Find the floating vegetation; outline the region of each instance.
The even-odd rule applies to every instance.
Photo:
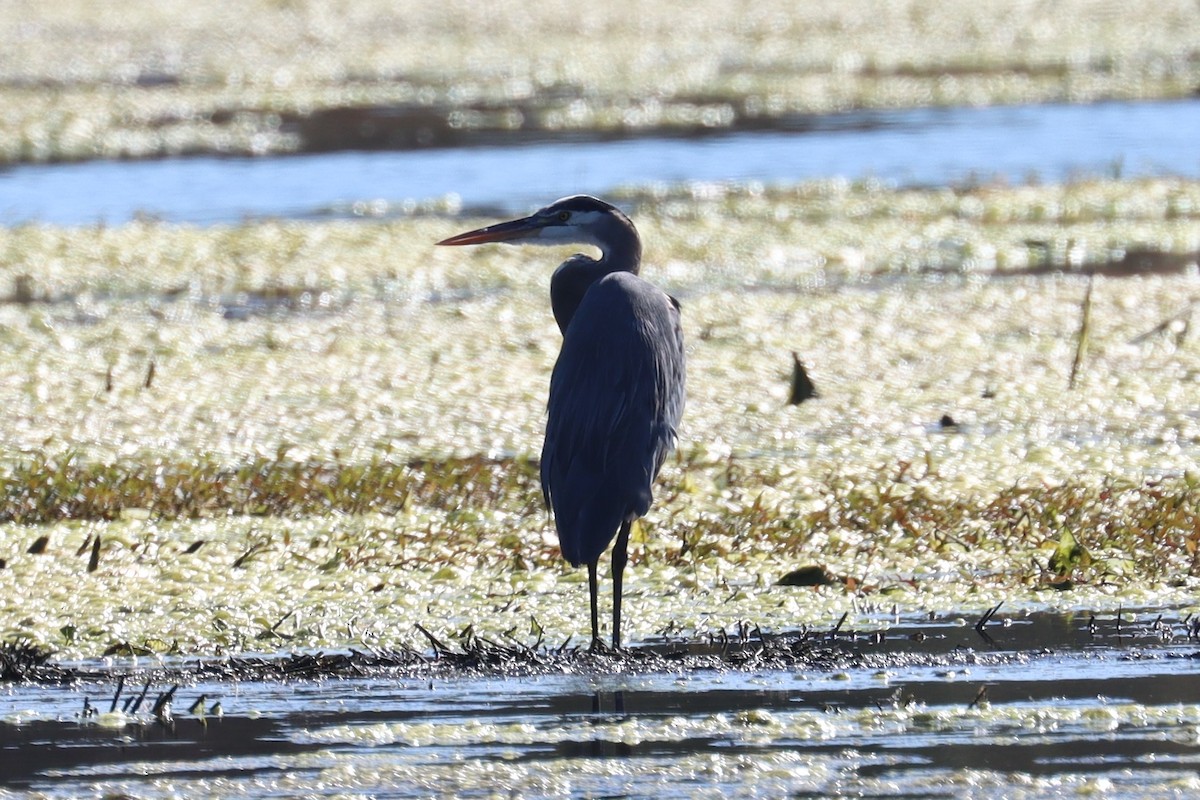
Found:
[[[1024,9],[940,0],[915,10],[890,3],[814,3],[788,8],[740,8],[733,26],[726,5],[715,2],[647,6],[626,0],[585,11],[558,4],[535,14],[512,2],[496,5],[483,26],[471,5],[398,6],[376,0],[338,11],[306,4],[250,4],[231,21],[226,10],[172,0],[136,16],[81,2],[52,8],[28,2],[0,22],[8,57],[0,79],[0,162],[98,158],[138,158],[201,153],[254,154],[371,147],[401,148],[541,140],[804,127],[812,115],[858,109],[1188,96],[1200,85],[1199,30],[1194,8],[1182,0],[1157,3],[1150,10],[1129,4],[1098,9],[1086,0]],[[227,43],[231,24],[239,31],[236,48]]]
[[[26,640],[61,657],[149,658],[270,651],[429,651],[418,624],[443,642],[464,629],[501,644],[535,629],[557,643],[582,630],[587,588],[561,560],[536,479],[547,383],[560,339],[545,297],[550,268],[505,248],[450,258],[432,245],[464,221],[416,217],[385,222],[261,223],[202,229],[142,222],[108,229],[28,226],[0,231],[0,279],[12,301],[0,304],[0,425],[6,444],[0,467],[0,640]],[[959,608],[1185,603],[1197,586],[1197,383],[1200,355],[1189,326],[1195,304],[1200,182],[1159,180],[923,191],[830,181],[786,188],[698,186],[631,192],[626,199],[647,241],[647,270],[683,302],[690,386],[679,457],[666,464],[654,511],[634,532],[627,602],[634,643],[666,635],[702,638],[750,618],[771,635],[818,626],[864,608],[908,614]],[[820,381],[820,395],[790,406],[795,352]],[[1092,284],[1085,364],[1067,392],[1088,281]],[[237,316],[222,298],[276,298],[285,307]],[[809,564],[833,580],[817,587],[776,585]],[[1112,268],[1153,250],[1169,269]]]
[[[579,575],[562,564],[541,502],[533,464],[477,460],[346,472],[366,479],[357,484],[323,479],[338,472],[314,465],[259,466],[245,476],[273,475],[269,517],[244,516],[208,502],[204,520],[172,519],[172,513],[194,516],[195,497],[238,499],[248,487],[225,492],[199,488],[233,478],[196,471],[147,504],[142,478],[112,482],[134,491],[139,507],[115,508],[108,523],[63,522],[50,528],[10,525],[3,528],[7,564],[0,577],[8,601],[0,610],[7,634],[70,653],[118,656],[185,655],[279,648],[367,648],[374,652],[418,652],[461,661],[463,651],[505,662],[527,629],[546,640],[567,641],[579,628],[586,605]],[[641,630],[690,639],[709,635],[741,619],[757,619],[772,634],[805,627],[851,608],[938,609],[1003,600],[1012,607],[1183,598],[1200,584],[1200,490],[1192,477],[1136,483],[1119,480],[1012,486],[994,493],[962,493],[936,479],[910,474],[908,465],[889,472],[812,477],[788,468],[729,458],[716,463],[686,462],[667,469],[660,510],[634,537],[630,606]],[[822,581],[797,581],[798,561],[816,557],[822,561]],[[463,631],[461,649],[442,644],[446,629]],[[689,596],[686,608],[661,600]],[[35,535],[42,546],[36,553],[24,545]],[[87,470],[76,466],[73,478],[88,481]],[[391,505],[387,515],[360,509]],[[374,485],[385,493],[378,501],[367,494]],[[111,467],[96,472],[111,482]]]

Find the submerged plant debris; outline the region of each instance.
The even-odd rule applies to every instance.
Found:
[[[886,635],[878,631],[868,634],[840,630],[774,635],[743,624],[737,631],[705,641],[682,640],[615,650],[584,647],[569,639],[557,646],[493,641],[467,631],[453,642],[442,641],[419,626],[431,648],[403,647],[398,649],[366,651],[352,648],[336,652],[302,652],[270,657],[256,655],[179,659],[167,663],[65,666],[49,662],[50,653],[31,646],[8,645],[0,653],[4,681],[49,684],[67,684],[81,681],[140,680],[160,684],[182,681],[216,681],[311,680],[386,675],[396,677],[441,678],[493,676],[516,677],[556,674],[636,674],[702,670],[773,670],[802,668],[822,671],[926,665],[949,666],[1010,660],[1021,656],[978,653],[965,648],[957,652],[902,653],[881,647]]]
[[[622,650],[579,642],[573,637],[555,645],[540,637],[525,643],[508,634],[500,641],[476,634],[471,625],[450,639],[440,638],[421,625],[415,625],[425,646],[295,652],[271,656],[250,654],[213,657],[131,658],[102,663],[55,664],[49,651],[24,641],[0,645],[0,681],[57,685],[116,682],[111,706],[142,704],[150,687],[207,682],[303,681],[384,677],[408,679],[493,678],[509,679],[553,675],[601,676],[605,675],[688,674],[698,671],[755,673],[802,670],[826,675],[849,670],[887,670],[935,667],[948,669],[1027,662],[1031,653],[1093,651],[1093,655],[1121,654],[1126,659],[1195,658],[1200,640],[1200,614],[1123,608],[1114,613],[1003,612],[1003,602],[981,612],[974,624],[957,616],[907,619],[862,618],[862,629],[849,622],[847,612],[829,628],[770,633],[747,621],[701,639],[668,636]],[[139,700],[126,687],[145,685]],[[1164,654],[1163,646],[1178,648]]]

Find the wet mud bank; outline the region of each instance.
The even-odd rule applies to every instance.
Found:
[[[675,138],[694,139],[742,133],[795,133],[869,131],[894,125],[895,111],[866,109],[845,112],[772,114],[762,113],[757,98],[702,97],[673,98],[671,105],[678,111],[659,123],[576,128],[549,121],[569,114],[569,102],[576,102],[577,94],[564,96],[560,109],[546,103],[498,103],[469,106],[435,106],[410,104],[335,107],[278,115],[280,132],[296,138],[298,153],[324,153],[352,150],[375,151],[565,143],[624,141],[645,138]],[[635,109],[627,109],[624,116],[645,117]]]
[[[1038,657],[1057,654],[1125,660],[1179,659],[1200,661],[1200,618],[1169,610],[1122,610],[1115,613],[1002,613],[1002,604],[970,617],[954,615],[899,619],[878,615],[856,626],[841,618],[831,628],[772,633],[747,622],[703,639],[659,638],[616,651],[572,638],[557,645],[544,642],[495,641],[468,630],[453,638],[439,637],[420,624],[416,626],[430,647],[382,650],[353,648],[340,652],[300,652],[271,655],[246,654],[216,657],[116,658],[57,664],[50,653],[26,644],[6,643],[0,653],[0,681],[17,685],[66,685],[112,682],[116,690],[111,705],[129,707],[134,695],[127,686],[211,681],[256,682],[392,677],[399,679],[510,678],[553,675],[597,676],[798,670],[821,672],[1020,664]]]

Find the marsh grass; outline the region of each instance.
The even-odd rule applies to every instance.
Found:
[[[1077,568],[1092,581],[1134,573],[1151,582],[1196,577],[1200,555],[1200,481],[1194,475],[1140,482],[1110,478],[1096,483],[1067,482],[1056,486],[1009,486],[991,494],[957,496],[940,491],[937,480],[915,475],[921,470],[910,464],[853,477],[832,474],[817,481],[822,493],[804,503],[812,509],[802,513],[791,494],[794,472],[744,459],[718,461],[680,460],[660,489],[661,518],[668,521],[686,515],[695,501],[697,481],[727,486],[718,512],[679,532],[676,548],[655,548],[655,558],[674,566],[687,566],[693,558],[715,555],[729,562],[803,550],[812,537],[841,538],[847,554],[857,557],[915,549],[948,563],[966,552],[1040,551],[1068,532],[1094,557],[1047,562],[1040,574],[1063,577]],[[350,465],[259,460],[233,470],[215,463],[163,464],[89,464],[70,458],[25,462],[0,474],[0,491],[5,499],[2,521],[26,525],[149,517],[164,520],[241,516],[303,517],[326,514],[397,513],[417,506],[446,515],[445,520],[483,518],[503,509],[519,515],[518,526],[541,527],[543,514],[536,463],[520,459],[473,458]],[[470,543],[443,537],[443,546],[470,558]],[[470,525],[444,532],[471,538]],[[1116,560],[1099,558],[1105,552],[1125,554]],[[1038,579],[1036,571],[1021,580]]]
[[[572,635],[553,599],[576,583],[559,558],[540,499],[535,464],[520,460],[474,459],[355,466],[262,462],[232,471],[212,465],[146,468],[79,463],[29,463],[0,480],[10,513],[26,525],[5,525],[3,583],[19,587],[37,575],[90,583],[86,603],[67,615],[53,605],[8,630],[46,646],[107,655],[186,654],[337,643],[418,649],[428,624],[442,637],[469,625],[483,635],[525,638],[511,612],[526,605],[537,638]],[[668,469],[655,512],[635,532],[632,563],[642,604],[664,591],[726,594],[734,603],[717,628],[747,620],[778,632],[791,627],[776,617],[781,604],[806,603],[795,592],[770,586],[788,571],[816,561],[834,577],[816,606],[837,608],[840,596],[860,607],[929,602],[929,596],[1001,598],[1016,608],[1038,598],[1053,605],[1065,596],[1144,598],[1200,586],[1200,483],[1194,476],[1148,481],[1109,478],[1003,487],[994,492],[960,493],[912,465],[800,479],[794,470],[737,458],[713,462],[682,459]],[[347,641],[339,623],[314,624],[313,618],[348,619],[372,629],[404,620],[397,629]],[[424,618],[440,584],[474,586],[442,601],[453,614]],[[186,601],[200,574],[217,607]],[[678,630],[688,614],[666,608],[662,632]],[[9,607],[7,614],[38,609],[40,590]],[[246,586],[267,576],[280,597]],[[257,514],[274,520],[262,527],[252,523]],[[23,546],[35,534],[41,548]]]
[[[214,461],[141,464],[84,463],[72,453],[56,458],[41,458],[10,465],[0,473],[0,495],[5,498],[0,520],[25,524],[39,524],[67,520],[113,520],[133,514],[172,519],[238,515],[295,517],[332,513],[355,514],[396,512],[414,501],[447,510],[476,505],[498,505],[536,484],[536,471],[525,462],[481,457],[397,464],[380,460],[359,464],[337,464],[259,459],[233,467]]]

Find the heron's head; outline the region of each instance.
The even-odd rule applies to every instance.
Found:
[[[436,243],[440,245],[469,245],[496,242],[523,243],[549,245],[574,243],[595,245],[607,253],[616,243],[636,234],[631,221],[614,206],[589,195],[577,195],[560,199],[527,217],[492,225],[453,236]]]

